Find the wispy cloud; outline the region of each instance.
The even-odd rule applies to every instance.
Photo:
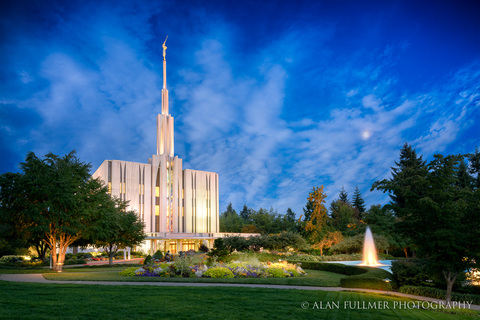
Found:
[[[351,194],[357,184],[370,205],[385,200],[384,194],[368,192],[373,181],[387,177],[403,143],[408,141],[426,158],[437,152],[469,152],[478,142],[480,68],[478,59],[458,68],[459,62],[433,47],[421,52],[425,57],[442,55],[442,63],[423,68],[429,60],[412,61],[422,47],[416,33],[402,33],[390,27],[383,14],[372,23],[364,16],[347,16],[345,8],[333,4],[314,6],[292,6],[269,15],[267,22],[262,19],[263,12],[250,12],[255,3],[236,8],[224,5],[145,2],[117,3],[97,3],[85,1],[79,5],[75,2],[56,2],[55,6],[36,3],[29,6],[11,4],[0,20],[1,27],[8,31],[2,41],[2,56],[6,62],[0,73],[2,84],[0,100],[0,150],[3,155],[0,164],[9,170],[30,150],[43,154],[50,151],[61,154],[77,148],[81,158],[97,167],[105,158],[144,162],[155,150],[155,115],[159,112],[162,81],[161,45],[165,35],[169,35],[167,57],[171,112],[175,117],[176,153],[182,157],[186,168],[218,172],[220,176],[220,194],[221,208],[231,201],[237,209],[245,203],[253,208],[273,206],[283,213],[289,206],[300,215],[311,187],[324,184],[329,201],[333,200],[343,185]],[[449,68],[443,67],[449,61]]]

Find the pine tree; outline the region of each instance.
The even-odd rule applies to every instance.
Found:
[[[339,200],[342,201],[347,204],[350,204],[350,202],[348,198],[348,194],[345,190],[343,186],[342,187],[342,188],[339,194]]]
[[[233,206],[231,202],[227,205],[226,211],[223,213],[225,216],[225,217],[231,214],[233,214],[237,215],[236,211],[233,208]]]
[[[476,189],[480,189],[480,151],[477,146],[474,153],[470,154],[467,155],[467,156],[469,160],[469,173],[473,175],[476,175],[476,180],[475,187]]]
[[[252,210],[248,208],[246,204],[245,203],[240,213],[240,216],[243,220],[248,221],[249,221]]]
[[[358,216],[359,220],[362,220],[365,212],[366,210],[365,206],[365,202],[362,196],[358,187],[357,185],[354,191],[353,202],[353,207],[357,209],[358,211]]]

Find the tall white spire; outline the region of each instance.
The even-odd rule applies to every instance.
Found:
[[[165,154],[171,157],[175,156],[174,155],[174,129],[173,118],[169,113],[168,95],[168,91],[166,87],[166,50],[167,48],[165,44],[168,37],[168,35],[162,46],[163,48],[163,77],[162,100],[162,110],[161,114],[157,115],[157,155],[161,155]]]
[[[166,87],[167,82],[166,73],[166,50],[167,48],[165,44],[168,38],[168,36],[167,36],[162,46],[163,48],[163,78],[162,99],[162,114],[168,114],[169,112],[168,99],[168,91]]]

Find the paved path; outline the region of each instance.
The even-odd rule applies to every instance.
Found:
[[[167,286],[190,287],[243,287],[258,288],[281,289],[311,290],[332,291],[353,291],[374,293],[378,293],[384,295],[404,297],[422,301],[437,302],[446,302],[444,300],[412,295],[391,291],[387,291],[367,289],[348,288],[336,287],[325,287],[303,286],[278,285],[260,284],[245,284],[211,283],[195,283],[173,282],[126,282],[104,281],[62,281],[46,280],[42,274],[0,274],[0,280],[6,281],[21,282],[49,283],[64,284],[77,284],[100,285],[131,285],[138,286],[142,285],[153,286]],[[480,311],[480,305],[475,305],[471,304],[470,309]]]

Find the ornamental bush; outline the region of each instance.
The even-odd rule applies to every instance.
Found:
[[[157,259],[160,260],[163,258],[163,254],[162,251],[158,250],[157,250],[153,256],[153,259]]]
[[[232,271],[227,268],[223,267],[212,267],[202,274],[207,277],[214,278],[234,278],[234,275]]]
[[[426,281],[430,278],[426,271],[426,264],[424,261],[417,259],[412,259],[408,260],[400,260],[392,262],[391,271],[393,275],[394,280],[398,283],[399,286],[407,285],[420,286],[433,286],[433,284]]]
[[[153,259],[151,255],[147,255],[143,262],[144,265],[147,265],[152,262]]]
[[[291,275],[284,270],[285,269],[275,267],[271,267],[266,270],[268,277],[281,278],[290,276]]]
[[[136,275],[135,271],[139,268],[135,267],[131,267],[129,268],[128,268],[120,272],[119,271],[119,275],[124,276],[134,276]]]

